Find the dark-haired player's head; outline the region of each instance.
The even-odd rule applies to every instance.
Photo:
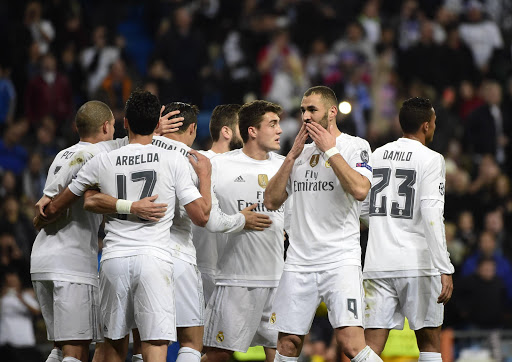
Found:
[[[240,135],[238,113],[242,105],[234,104],[223,104],[215,107],[212,113],[210,121],[210,133],[213,143],[218,142],[221,136],[227,137],[231,137],[229,141],[229,149],[232,150],[243,147],[243,142]]]
[[[93,137],[99,134],[104,135],[105,140],[111,140],[113,137],[115,120],[112,112],[108,105],[99,101],[94,100],[84,103],[78,110],[75,117],[75,121],[78,133],[81,139]]]
[[[252,128],[260,129],[261,124],[264,120],[264,116],[268,113],[273,113],[278,116],[282,113],[282,108],[277,104],[270,102],[262,100],[257,100],[244,104],[240,109],[238,113],[239,121],[240,134],[244,143],[246,143],[249,139],[249,128],[254,127]]]
[[[160,102],[156,96],[147,91],[135,90],[131,94],[125,105],[125,118],[127,121],[131,131],[135,134],[142,135],[149,135],[153,133],[159,121],[160,115]]]
[[[435,112],[429,99],[416,97],[407,100],[403,103],[399,113],[399,120],[403,133],[406,134],[413,135],[421,131],[425,133],[425,142],[426,144],[430,143],[433,139],[435,128]]]
[[[193,124],[196,128],[198,120],[197,117],[199,113],[199,108],[196,106],[181,102],[172,102],[167,104],[166,105],[164,111],[162,112],[162,116],[176,110],[180,111],[180,113],[169,118],[174,118],[183,117],[184,119],[182,122],[183,124],[176,133],[181,134],[185,133]]]
[[[329,122],[335,122],[336,119],[338,102],[335,93],[331,88],[324,86],[316,86],[308,89],[304,94],[301,104],[301,108],[302,118],[304,122],[315,122],[327,129]]]

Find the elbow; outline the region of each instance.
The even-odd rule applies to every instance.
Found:
[[[365,188],[358,188],[354,190],[353,189],[352,195],[356,200],[361,202],[365,200],[369,191],[370,190],[364,187]]]
[[[266,198],[264,200],[264,205],[266,209],[271,210],[276,210],[281,206],[274,202]]]
[[[209,211],[208,213],[204,213],[201,215],[200,215],[192,220],[194,224],[200,227],[206,227],[207,224],[209,219]]]

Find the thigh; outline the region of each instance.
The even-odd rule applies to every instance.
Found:
[[[263,308],[262,309],[260,322],[254,337],[252,341],[251,346],[262,346],[266,348],[275,349],[277,346],[278,330],[269,329],[269,322],[272,317],[272,308],[277,288],[263,288],[267,289],[266,296],[262,294],[262,299],[261,304]]]
[[[272,308],[269,328],[284,333],[302,336],[307,334],[310,330],[315,313],[320,301],[316,279],[316,273],[301,273],[288,271],[284,271],[282,275],[277,289]]]
[[[397,284],[400,290],[399,293],[400,302],[405,315],[408,319],[411,330],[416,330],[428,327],[437,327],[442,324],[444,315],[444,306],[437,303],[437,299],[441,291],[441,281],[440,276],[420,276],[422,277],[397,278]]]
[[[372,279],[364,280],[365,302],[366,305],[364,313],[365,323],[365,328],[378,329],[403,329],[404,323],[404,317],[400,308],[398,295],[394,284],[393,279],[384,279]]]
[[[103,332],[104,336],[111,340],[118,340],[123,338],[128,335],[131,329],[135,328],[133,304],[133,296],[131,292],[132,287],[130,278],[131,272],[130,267],[133,257],[127,257],[125,258],[114,258],[102,261],[100,269],[100,307]]]
[[[47,330],[47,336],[48,340],[53,341],[55,340],[54,327],[54,312],[53,289],[53,281],[33,281],[32,283]]]
[[[362,327],[364,323],[363,311],[364,301],[364,294],[362,284],[362,276],[361,267],[357,266],[341,266],[341,267],[321,272],[318,273],[318,281],[321,299],[324,301],[327,307],[329,320],[333,328],[352,326],[358,326]]]
[[[214,293],[207,307],[206,312],[204,342],[205,346],[218,348],[231,351],[246,352],[250,345],[260,325],[266,297],[265,288],[252,288],[232,286],[216,286]]]
[[[192,327],[204,325],[204,308],[203,287],[200,273],[196,266],[177,258],[173,258],[175,287],[176,311],[176,327]]]
[[[54,311],[55,341],[93,340],[97,341],[102,339],[99,324],[99,307],[98,303],[99,297],[99,291],[97,287],[92,285],[60,281],[54,281]]]
[[[138,329],[142,341],[150,341],[159,340],[176,341],[177,337],[176,332],[176,317],[173,271],[173,267],[172,263],[147,255],[141,255],[136,257],[133,267],[134,275],[139,275],[133,282],[133,292],[135,323]]]

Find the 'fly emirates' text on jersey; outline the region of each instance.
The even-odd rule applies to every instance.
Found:
[[[235,214],[255,203],[259,204],[253,211],[267,215],[271,218],[272,222],[271,226],[263,231],[254,231],[244,230],[230,234],[217,234],[218,238],[224,240],[224,247],[217,264],[216,284],[255,287],[277,287],[283,269],[284,247],[284,206],[274,211],[267,210],[263,203],[265,190],[269,181],[279,169],[283,162],[284,158],[276,153],[270,152],[266,160],[256,160],[249,157],[240,149],[219,155],[212,158],[212,186],[219,203],[220,208],[227,214]]]
[[[405,138],[401,138],[375,150],[372,158],[374,165],[374,183],[369,198],[369,211],[370,219],[368,244],[366,254],[364,273],[364,279],[439,275],[439,271],[434,267],[425,235],[421,206],[422,200],[437,200],[444,204],[445,182],[445,165],[444,158],[438,153],[427,148],[418,141]]]
[[[296,271],[317,271],[326,270],[343,265],[361,265],[360,232],[360,224],[359,217],[361,209],[361,203],[343,189],[329,162],[325,160],[324,153],[319,150],[314,143],[305,145],[302,153],[295,161],[287,186],[288,197],[293,197],[293,210],[290,223],[290,245],[288,249],[285,270]],[[369,145],[365,140],[342,133],[336,140],[336,147],[349,166],[371,181],[372,177],[371,152]]]
[[[102,256],[102,261],[112,258],[145,254],[154,256],[170,262],[170,229],[174,215],[174,209],[176,196],[183,206],[201,197],[191,178],[187,160],[177,152],[167,152],[153,145],[130,144],[111,152],[99,154],[88,162],[80,171],[69,187],[73,193],[80,196],[90,187],[98,187],[101,192],[118,198],[136,201],[149,196],[158,194],[157,203],[166,203],[168,207],[164,217],[157,222],[145,222],[134,215],[106,215],[104,246]]]

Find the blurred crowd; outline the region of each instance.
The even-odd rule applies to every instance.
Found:
[[[373,149],[401,136],[397,116],[402,101],[415,95],[432,99],[437,115],[437,131],[431,147],[446,157],[446,239],[455,269],[455,295],[446,310],[446,325],[461,328],[511,328],[512,282],[512,151],[512,0],[150,0],[146,1],[50,0],[0,2],[0,137],[0,273],[2,281],[0,316],[0,346],[12,343],[4,339],[7,313],[18,313],[30,319],[37,311],[28,296],[30,286],[29,259],[36,232],[32,226],[33,205],[41,196],[49,166],[57,152],[79,140],[74,125],[74,113],[86,100],[97,99],[109,104],[115,115],[117,136],[124,136],[122,124],[125,102],[133,88],[144,88],[159,96],[161,102],[180,101],[196,104],[201,110],[196,148],[209,147],[208,122],[212,108],[221,103],[242,103],[259,97],[283,105],[281,153],[287,153],[300,126],[300,100],[307,87],[323,84],[334,89],[339,99],[351,103],[351,113],[338,115],[342,131],[368,139]],[[15,298],[19,305],[15,312],[2,306]]]

